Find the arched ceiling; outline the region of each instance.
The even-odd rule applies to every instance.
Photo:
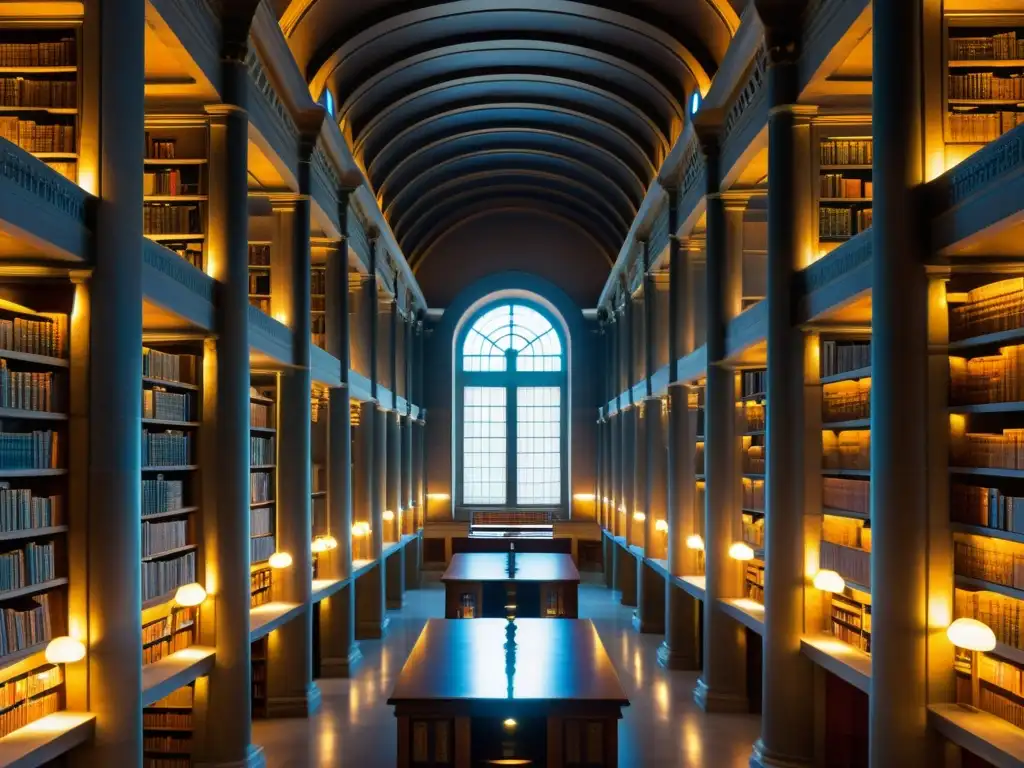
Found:
[[[706,90],[738,24],[737,10],[746,0],[451,0],[444,2],[371,0],[278,0],[279,21],[316,97],[327,86],[333,92],[342,129],[369,178],[394,232],[414,269],[435,242],[464,219],[494,209],[538,210],[584,229],[595,244],[614,260],[654,174],[683,126],[689,94]]]

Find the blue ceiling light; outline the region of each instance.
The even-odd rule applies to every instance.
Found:
[[[690,104],[690,112],[691,116],[696,114],[700,107],[701,103],[701,96],[699,91],[694,91],[691,97]]]

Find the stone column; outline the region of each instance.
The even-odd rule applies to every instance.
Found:
[[[621,412],[622,426],[621,434],[623,459],[622,474],[624,512],[619,513],[622,519],[627,548],[634,543],[633,538],[634,523],[633,514],[637,507],[637,486],[635,480],[638,465],[637,458],[639,423],[638,405],[627,408]],[[618,587],[621,591],[621,604],[629,606],[637,606],[637,580],[638,572],[636,560],[631,553],[620,550],[619,555],[623,564],[618,573]]]
[[[401,500],[406,512],[407,522],[403,522],[402,533],[411,533],[416,531],[416,508],[414,495],[413,436],[413,420],[411,416],[411,407],[416,404],[413,382],[413,360],[415,354],[413,344],[413,322],[410,318],[404,318],[402,328],[405,340],[403,347],[403,371],[406,383],[405,387],[408,409],[403,417],[402,432],[402,493]]]
[[[87,166],[95,170],[91,192],[97,196],[95,267],[87,287],[76,285],[76,302],[81,301],[82,312],[72,314],[72,334],[77,323],[88,323],[87,356],[88,385],[72,413],[72,429],[77,432],[79,417],[88,441],[88,455],[64,457],[74,476],[88,476],[88,508],[75,515],[68,541],[74,549],[71,566],[82,578],[69,587],[69,632],[89,647],[80,671],[67,670],[83,694],[69,692],[69,706],[91,710],[97,717],[94,741],[83,749],[92,765],[135,765],[142,761],[141,672],[142,668],[141,595],[141,457],[142,293],[141,274],[144,89],[145,3],[138,0],[87,1],[86,6],[83,46],[85,50],[83,130],[92,141],[83,140],[80,172],[84,180]]]
[[[211,116],[209,180],[208,273],[219,282],[216,320],[218,335],[216,341],[207,341],[204,359],[204,420],[209,425],[202,430],[203,531],[207,586],[211,599],[203,606],[202,641],[216,644],[216,661],[207,686],[197,687],[194,714],[194,755],[197,766],[262,766],[262,750],[251,743],[250,558],[250,458],[248,302],[248,133],[247,96],[250,87],[245,62],[248,21],[237,20],[227,25],[233,37],[225,40],[222,55],[222,105],[206,107]]]
[[[922,161],[921,62],[923,0],[907,0],[901,3],[876,3],[873,7],[873,52],[877,86],[874,93],[874,206],[872,278],[873,326],[885,331],[872,336],[871,448],[872,574],[872,666],[870,724],[870,766],[897,765],[907,768],[929,765],[926,750],[927,657],[928,533],[926,494],[927,284],[923,257],[922,220],[918,193],[925,176]]]
[[[349,392],[350,347],[348,243],[344,240],[327,253],[326,274],[326,350],[340,361],[342,386],[329,389],[328,427],[327,527],[338,543],[337,549],[321,554],[319,577],[327,579],[349,580],[352,572],[353,474],[351,411]],[[362,653],[355,639],[355,609],[354,586],[350,583],[320,603],[320,673],[322,677],[347,677]]]
[[[424,442],[425,422],[424,423],[425,403],[423,384],[424,356],[423,351],[423,342],[424,336],[422,320],[417,320],[415,324],[413,377],[415,397],[415,404],[419,407],[418,419],[414,422],[413,433],[413,494],[417,509],[415,530],[422,529],[426,519],[426,488]]]
[[[736,406],[736,375],[725,362],[727,326],[738,310],[730,293],[731,266],[728,262],[724,205],[719,190],[719,152],[716,136],[704,136],[702,142],[706,160],[707,199],[706,228],[707,245],[706,286],[707,368],[705,410],[705,457],[706,497],[705,520],[706,586],[704,612],[703,671],[695,692],[695,700],[704,711],[743,712],[748,710],[746,687],[745,628],[722,612],[718,600],[743,596],[743,564],[728,557],[729,546],[740,537],[739,469],[735,418]]]
[[[321,693],[312,678],[312,629],[311,576],[312,572],[311,467],[311,375],[310,368],[311,322],[310,274],[311,270],[310,231],[310,159],[316,135],[312,128],[302,144],[298,166],[299,196],[272,201],[275,224],[275,234],[272,247],[276,267],[273,271],[281,289],[273,294],[274,315],[285,318],[292,332],[294,356],[293,366],[280,374],[277,444],[278,458],[277,521],[276,525],[277,549],[292,555],[292,567],[274,574],[274,598],[306,606],[303,613],[280,628],[268,643],[267,684],[267,715],[273,717],[307,716],[319,707]]]

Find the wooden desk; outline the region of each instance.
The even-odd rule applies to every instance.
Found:
[[[505,616],[505,607],[513,598],[517,608],[516,615],[525,618],[578,618],[579,573],[570,555],[547,553],[523,553],[516,556],[516,573],[511,577],[507,570],[508,558],[507,553],[463,553],[455,555],[441,579],[446,589],[445,618],[501,618]]]
[[[509,649],[507,630],[509,623],[503,619],[456,621],[430,619],[426,625],[403,668],[388,703],[394,706],[398,724],[398,768],[443,764],[461,768],[489,764],[494,760],[517,758],[532,761],[516,764],[565,768],[577,765],[617,767],[617,729],[622,707],[630,704],[591,620],[516,619],[514,645]]]

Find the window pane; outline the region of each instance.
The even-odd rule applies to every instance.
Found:
[[[517,391],[517,502],[524,505],[557,504],[561,502],[561,408],[559,387],[519,387]]]
[[[501,387],[465,387],[464,392],[463,417],[463,503],[469,505],[505,504],[507,499],[506,484],[506,390]]]

